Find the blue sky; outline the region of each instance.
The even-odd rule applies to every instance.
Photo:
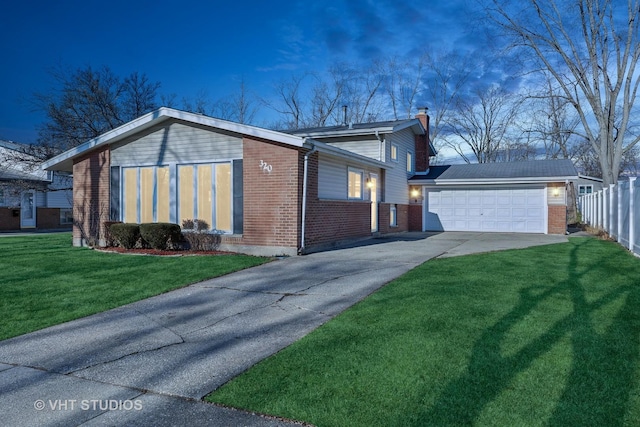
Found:
[[[229,95],[243,78],[251,90],[265,97],[269,96],[273,82],[297,72],[322,70],[334,61],[356,61],[393,55],[406,56],[432,48],[483,52],[482,33],[473,33],[475,20],[468,14],[464,0],[435,0],[428,2],[380,0],[284,1],[179,1],[113,0],[108,2],[91,0],[59,2],[36,0],[6,4],[0,17],[0,41],[3,58],[0,70],[0,138],[28,143],[36,141],[38,124],[44,120],[42,113],[34,112],[29,102],[34,92],[49,92],[53,83],[47,71],[54,67],[80,68],[108,66],[117,74],[123,77],[135,71],[147,74],[151,80],[161,82],[160,93],[190,98],[203,91],[214,100]]]

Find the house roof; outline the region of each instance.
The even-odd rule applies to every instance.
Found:
[[[126,138],[131,135],[170,119],[175,119],[249,136],[255,137],[298,147],[303,147],[305,138],[285,133],[215,118],[165,107],[163,107],[142,116],[86,142],[57,156],[45,162],[42,167],[48,170],[57,170],[72,171],[73,159],[83,154],[101,146],[113,144]]]
[[[603,179],[601,178],[595,177],[579,174],[578,177],[580,179],[592,181],[596,182],[603,183]]]
[[[376,136],[397,132],[409,128],[413,129],[414,134],[421,135],[426,134],[426,131],[419,119],[412,119],[363,123],[344,125],[295,129],[284,131],[293,135],[301,136],[318,139],[369,135]],[[430,153],[437,154],[434,145],[429,140]]]
[[[396,132],[403,129],[411,127],[416,134],[424,134],[426,131],[418,119],[410,119],[406,120],[386,121],[333,126],[317,127],[290,130],[284,131],[293,135],[312,137],[350,136],[367,134],[384,133],[389,133]]]
[[[492,163],[431,166],[427,174],[416,175],[409,180],[411,184],[440,185],[473,184],[518,183],[553,182],[577,179],[578,174],[571,160],[539,160],[535,161]]]
[[[12,141],[0,140],[0,181],[12,181],[16,180],[27,181],[48,181],[47,174],[42,171],[38,168],[33,169],[32,163],[26,163],[26,159],[38,160],[36,158],[24,152],[24,148],[29,146],[25,144],[17,143]]]
[[[175,119],[235,133],[289,145],[293,147],[303,147],[311,149],[313,145],[320,151],[336,156],[347,158],[363,163],[383,168],[387,166],[383,163],[318,141],[312,140],[306,136],[296,135],[238,123],[165,107],[160,108],[86,142],[57,156],[43,163],[42,168],[47,170],[64,171],[72,172],[74,159],[101,146],[113,144],[141,131],[149,128],[167,120]]]

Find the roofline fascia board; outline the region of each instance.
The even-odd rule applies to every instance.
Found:
[[[409,127],[416,127],[416,125],[419,129],[419,133],[422,134],[426,134],[426,131],[424,127],[419,119],[413,118],[415,119],[410,119],[404,122],[392,127],[392,131],[395,132],[402,130]]]
[[[443,186],[477,185],[490,185],[501,184],[505,185],[514,184],[533,184],[571,181],[577,179],[577,176],[559,176],[555,177],[527,178],[512,179],[485,179],[463,180],[434,180],[418,179],[410,180],[408,184],[412,185]]]
[[[305,138],[284,133],[214,118],[198,114],[177,110],[166,107],[162,107],[101,135],[48,160],[42,164],[42,169],[47,169],[81,154],[103,145],[115,143],[138,131],[143,130],[167,119],[175,119],[244,135],[286,144],[302,148]]]
[[[383,128],[373,128],[365,130],[360,129],[348,130],[333,131],[328,131],[305,133],[303,135],[310,138],[316,138],[314,137],[325,138],[335,137],[352,136],[374,136],[375,138],[376,133],[381,134],[389,134],[393,132],[393,129],[389,127]]]

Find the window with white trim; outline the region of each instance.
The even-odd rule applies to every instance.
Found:
[[[591,185],[579,185],[579,196],[580,196],[593,193],[593,186]]]
[[[395,144],[391,144],[391,151],[390,156],[392,161],[397,162],[398,160],[398,146]]]
[[[73,224],[73,220],[72,209],[60,209],[60,224],[63,225],[68,225]]]
[[[356,169],[352,168],[348,168],[348,199],[363,199],[363,170]]]
[[[407,160],[406,168],[408,173],[413,173],[414,169],[413,157],[413,153],[408,151],[407,154],[406,160]]]

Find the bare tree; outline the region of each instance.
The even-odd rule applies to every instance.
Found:
[[[575,134],[580,121],[571,104],[556,88],[552,78],[546,78],[543,84],[538,85],[539,89],[527,95],[525,101],[527,109],[529,113],[521,118],[521,126],[523,133],[530,142],[530,144],[538,147],[546,159],[573,159],[576,152],[576,146],[578,138]]]
[[[470,163],[474,162],[485,163],[503,161],[521,160],[530,156],[530,148],[520,142],[510,138],[509,132],[513,131],[515,120],[518,114],[520,103],[513,95],[506,92],[498,86],[494,85],[484,90],[479,89],[475,91],[475,97],[462,99],[457,102],[456,112],[452,117],[448,130],[449,134],[443,138],[446,144],[457,152],[465,162]]]
[[[449,114],[457,105],[462,91],[469,79],[472,70],[470,57],[462,56],[455,52],[429,51],[424,56],[426,70],[423,81],[426,86],[424,96],[431,110],[430,133],[430,138],[436,147],[440,145],[438,138],[441,130],[449,118]]]
[[[640,77],[636,66],[640,57],[640,42],[638,30],[638,19],[640,0],[576,0],[572,2],[551,0],[527,0],[523,2],[509,2],[501,0],[488,0],[487,10],[491,18],[513,38],[512,48],[526,48],[541,65],[558,83],[564,97],[577,111],[581,124],[580,135],[589,142],[598,155],[605,185],[617,182],[623,157],[640,139],[634,130],[635,103]]]
[[[274,85],[274,89],[276,100],[274,101],[262,99],[263,104],[277,112],[282,117],[272,127],[279,129],[298,129],[304,127],[306,122],[305,113],[306,105],[304,101],[303,84],[308,74],[292,74],[287,78],[277,81]]]
[[[116,75],[107,67],[96,69],[86,67],[70,72],[63,70],[54,70],[50,73],[54,79],[56,86],[52,92],[35,94],[35,105],[46,113],[47,119],[40,128],[38,142],[28,154],[41,158],[47,158],[78,145],[156,108],[155,101],[156,92],[161,84],[157,82],[150,82],[146,75],[134,73],[123,79]]]
[[[387,76],[386,88],[393,115],[396,120],[404,118],[410,118],[415,106],[415,102],[420,90],[424,74],[425,66],[427,59],[425,55],[417,56],[415,64],[408,61],[401,61],[397,57],[393,57],[388,60],[385,72]]]

